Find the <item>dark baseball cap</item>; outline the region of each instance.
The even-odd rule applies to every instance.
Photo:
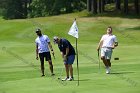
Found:
[[[38,33],[36,32],[41,32],[41,31],[38,27],[38,30],[37,28],[35,32]]]

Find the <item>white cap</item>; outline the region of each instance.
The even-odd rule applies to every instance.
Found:
[[[53,37],[53,41],[56,45],[57,42],[56,42],[58,39],[58,37],[56,36]]]

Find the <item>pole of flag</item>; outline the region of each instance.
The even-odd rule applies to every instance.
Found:
[[[78,84],[77,84],[79,87],[79,70],[78,57],[78,44],[77,43],[79,35],[78,34],[78,27],[76,23],[76,17],[68,33],[70,35],[76,38],[76,50],[77,64],[77,68],[78,80]]]
[[[78,80],[78,87],[79,85],[79,70],[78,57],[78,50],[77,41],[77,37],[76,39],[76,50],[77,62],[77,68]]]

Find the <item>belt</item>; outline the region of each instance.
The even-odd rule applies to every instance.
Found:
[[[112,49],[112,47],[101,47],[104,48]]]

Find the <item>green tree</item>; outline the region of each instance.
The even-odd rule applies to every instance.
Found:
[[[63,12],[66,1],[64,0],[55,0],[53,4],[52,13],[53,15],[57,15],[61,13],[61,9]]]
[[[5,19],[11,19],[20,18],[35,17],[39,17],[51,15],[57,15],[63,13],[70,13],[76,11],[80,11],[84,9],[85,9],[86,5],[86,4],[85,0],[0,0],[1,2],[0,7],[4,7],[2,9],[4,10],[3,15]]]
[[[87,4],[83,1],[85,0],[32,0],[32,2],[30,8],[31,10],[29,14],[30,17],[35,17],[44,16],[53,15],[57,15],[63,13],[70,13],[74,11],[80,11],[84,9],[85,9],[86,5]]]
[[[28,12],[27,5],[29,0],[4,0],[1,2],[1,6],[3,9],[3,17],[6,19],[16,19],[23,18],[27,18],[27,13],[28,15],[27,10]]]

